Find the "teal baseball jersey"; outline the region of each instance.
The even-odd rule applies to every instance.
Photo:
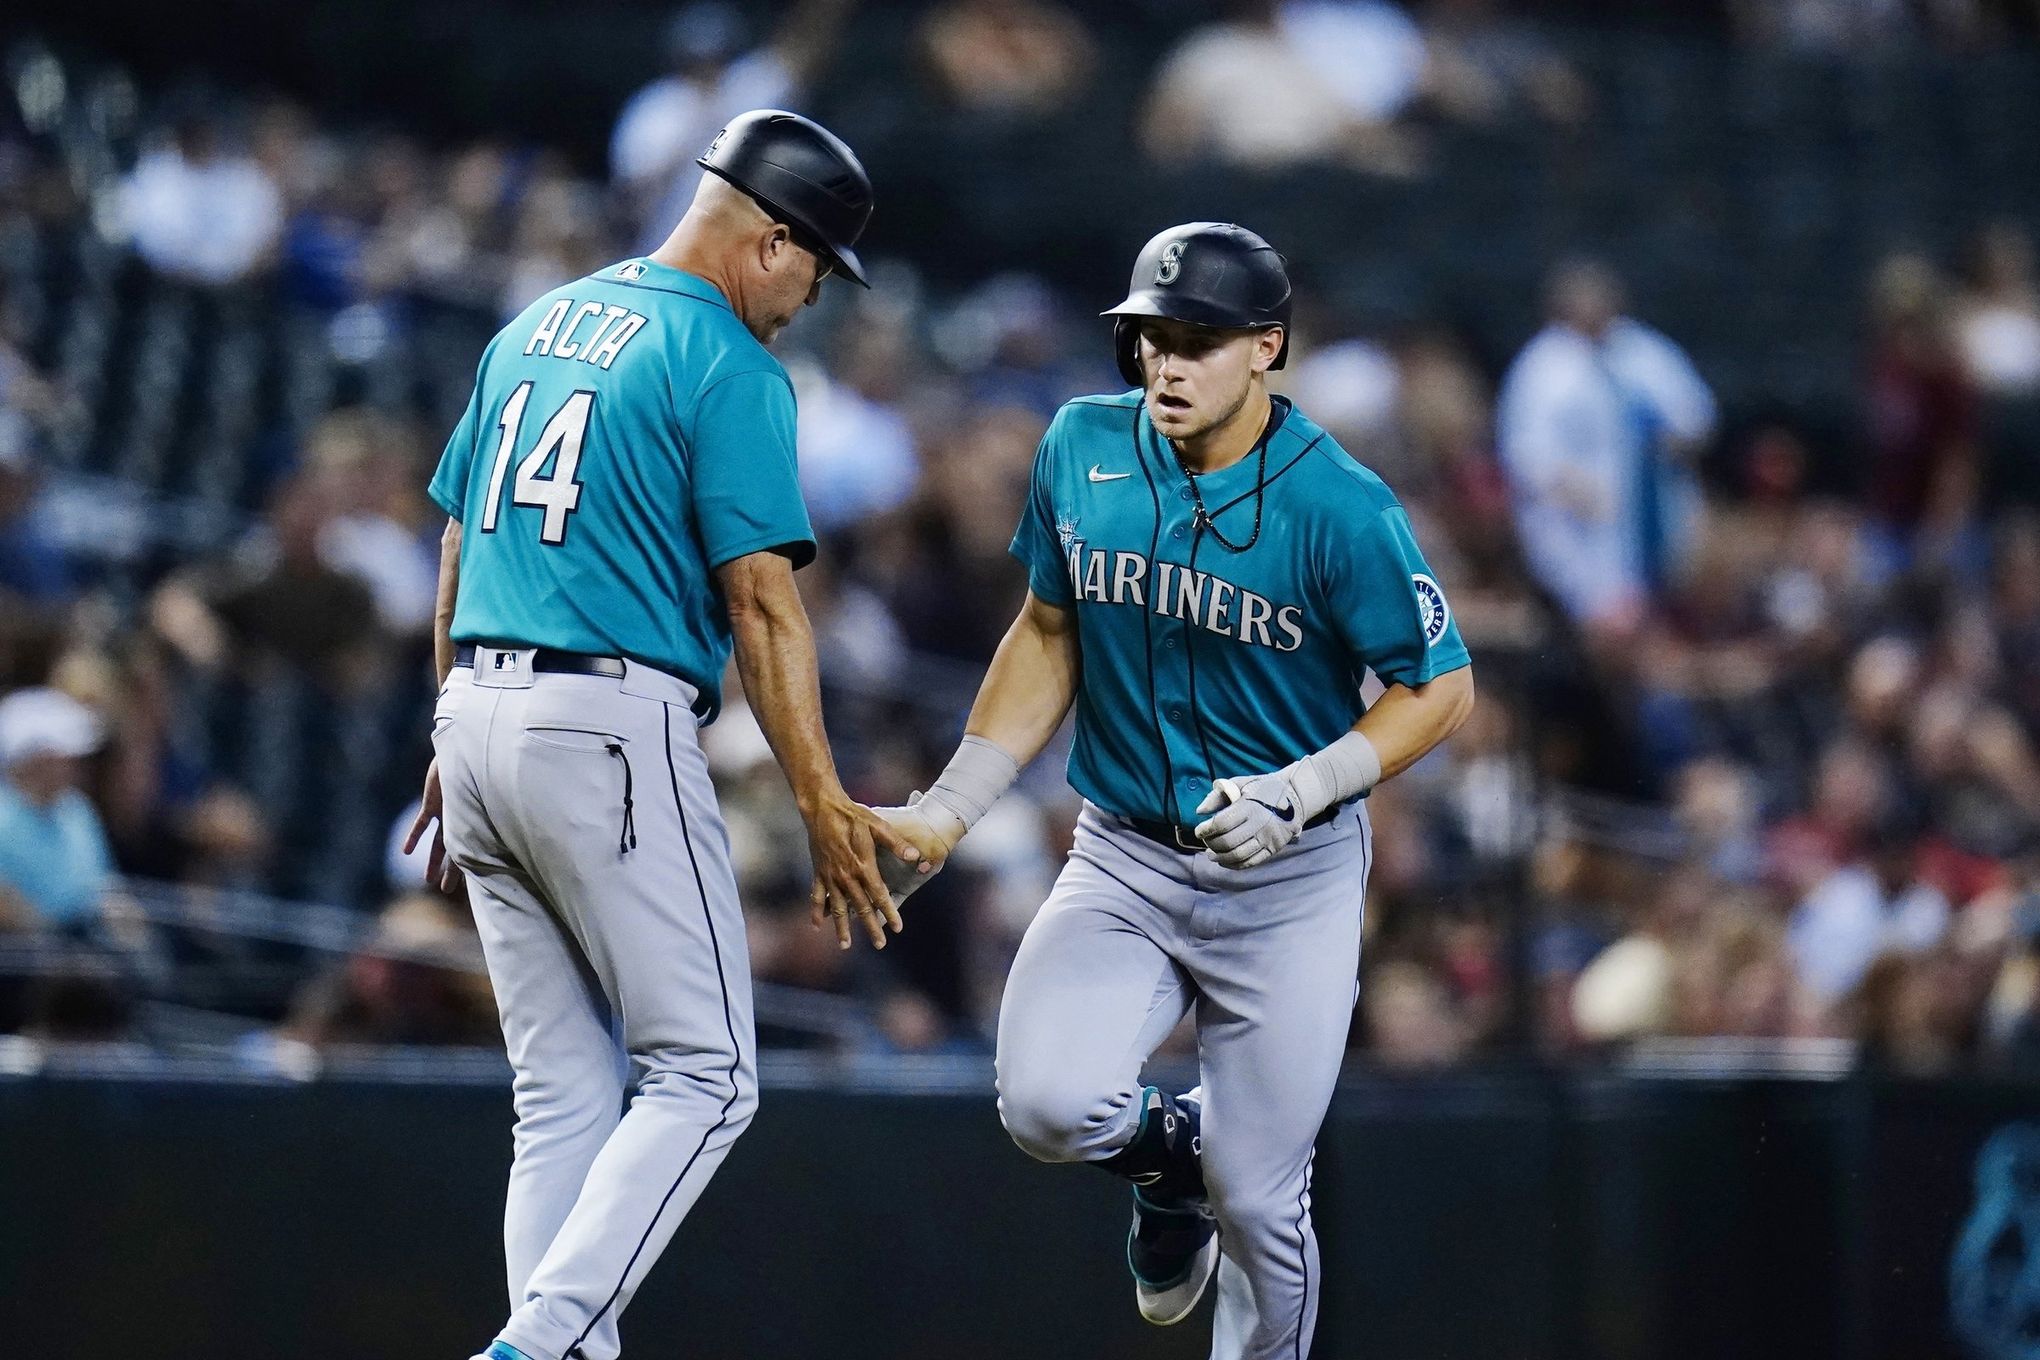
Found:
[[[802,566],[814,556],[813,535],[796,477],[794,394],[783,367],[747,330],[718,290],[697,276],[640,258],[600,271],[539,298],[495,337],[484,354],[468,410],[448,443],[430,487],[433,500],[464,525],[453,639],[629,658],[678,675],[699,689],[702,716],[713,718],[732,643],[726,609],[712,572],[751,552],[778,548]]]
[[[1262,445],[1236,464],[1192,481],[1134,393],[1076,399],[1062,407],[1042,440],[1012,553],[1026,566],[1033,595],[1075,611],[1083,663],[1069,780],[1088,800],[1117,815],[1192,826],[1214,779],[1275,770],[1332,743],[1364,713],[1360,684],[1370,668],[1385,682],[1414,686],[1471,663],[1443,592],[1418,548],[1407,514],[1384,483],[1281,396]],[[1210,522],[1197,518],[1199,495]]]

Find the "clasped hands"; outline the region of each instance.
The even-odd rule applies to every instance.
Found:
[[[884,949],[888,927],[895,934],[904,927],[898,909],[910,893],[941,867],[962,830],[951,836],[942,835],[915,806],[873,809],[843,798],[806,817],[814,875],[810,898],[813,924],[833,926],[840,949],[851,947],[853,919],[862,924],[875,949]]]
[[[1285,772],[1218,781],[1196,811],[1207,818],[1193,829],[1215,860],[1228,868],[1254,868],[1283,852],[1299,835],[1305,822],[1303,803]],[[866,917],[875,942],[882,948],[885,924],[900,930],[899,907],[941,868],[967,829],[961,818],[916,791],[905,805],[863,809],[884,823],[891,836],[875,836],[877,864],[888,899],[882,913]],[[849,936],[847,920],[838,916],[839,940],[847,947]]]

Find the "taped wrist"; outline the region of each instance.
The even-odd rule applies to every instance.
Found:
[[[1381,778],[1381,760],[1371,741],[1358,731],[1349,731],[1327,747],[1292,764],[1283,771],[1298,799],[1300,819],[1307,821],[1327,808],[1369,791]]]
[[[1014,758],[993,742],[979,736],[966,736],[940,777],[916,805],[952,844],[978,822],[1019,776],[1019,767]]]

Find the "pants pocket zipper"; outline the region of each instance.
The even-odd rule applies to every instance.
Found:
[[[624,775],[623,819],[619,837],[619,856],[636,849],[637,843],[634,822],[633,776],[629,760],[622,743],[612,741],[606,744],[607,752],[621,761]]]

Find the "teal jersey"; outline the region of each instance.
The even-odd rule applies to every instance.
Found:
[[[1420,552],[1406,513],[1386,485],[1285,399],[1277,396],[1265,444],[1265,495],[1255,495],[1263,463],[1260,451],[1192,483],[1136,393],[1076,399],[1062,407],[1043,438],[1012,553],[1027,567],[1032,594],[1075,611],[1082,662],[1069,781],[1086,798],[1117,815],[1191,826],[1215,778],[1267,773],[1325,747],[1352,727],[1365,710],[1360,687],[1369,668],[1385,682],[1414,686],[1471,663],[1444,594]],[[1195,513],[1199,493],[1211,522],[1201,526]]]
[[[712,572],[737,557],[769,548],[785,551],[799,567],[814,557],[813,535],[796,478],[794,394],[782,365],[749,333],[717,288],[690,274],[640,258],[604,270],[542,296],[498,334],[485,351],[467,412],[446,446],[429,492],[463,527],[453,631],[454,640],[530,646],[631,659],[679,675],[699,689],[701,715],[712,719],[732,644],[727,612]]]

